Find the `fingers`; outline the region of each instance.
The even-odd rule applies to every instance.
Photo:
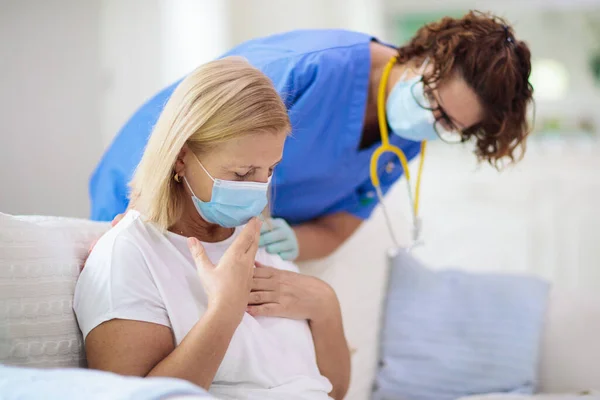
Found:
[[[276,230],[281,227],[283,220],[280,218],[272,218],[266,221],[265,221],[261,228],[261,234],[271,231]]]
[[[254,291],[278,291],[279,287],[279,283],[277,279],[272,279],[277,274],[278,270],[274,268],[266,266],[258,261],[255,261],[256,268],[253,269],[253,280],[251,290]]]
[[[266,304],[247,306],[246,312],[255,317],[262,316],[268,317],[269,316],[274,317],[278,316],[283,315],[283,308],[280,304],[276,303],[266,303]]]
[[[124,216],[124,214],[117,214],[113,220],[112,219],[111,226],[113,227],[117,225],[122,219]]]
[[[290,261],[294,261],[298,256],[298,251],[294,250],[280,252],[279,255],[283,260]]]
[[[273,291],[256,291],[250,293],[248,303],[250,305],[260,305],[268,303],[277,303],[279,299],[279,292]]]
[[[271,254],[280,254],[286,252],[290,252],[294,250],[295,250],[295,248],[294,243],[286,240],[287,241],[283,241],[267,245],[266,247],[266,251]]]
[[[272,279],[258,278],[254,277],[252,281],[251,291],[274,291],[278,289],[278,285],[276,281]]]
[[[286,240],[286,232],[280,229],[275,229],[270,231],[261,233],[260,238],[259,247],[263,247],[270,244]]]
[[[210,267],[214,267],[201,243],[194,237],[189,237],[187,241],[188,246],[191,252],[193,258],[198,269],[202,269]]]
[[[253,277],[255,278],[268,279],[274,277],[278,270],[274,268],[270,267],[268,267],[259,262],[255,261],[255,265],[258,267],[253,269]]]
[[[268,253],[279,255],[282,259],[292,261],[298,257],[298,244],[297,239],[293,230],[284,219],[277,219],[270,221],[271,229],[264,229],[268,224],[263,225],[263,229],[261,231],[259,246],[265,248]]]
[[[252,228],[252,241],[246,253],[251,260],[254,261],[259,247],[260,229],[262,225],[262,221],[257,218],[253,218],[251,222],[254,226]]]
[[[260,232],[260,228],[262,223],[258,218],[252,218],[244,228],[240,234],[235,240],[228,250],[229,251],[239,254],[245,254],[251,256],[253,260],[258,249],[258,245]]]
[[[264,221],[261,227],[260,233],[262,234],[270,231],[276,227],[272,224],[272,220],[268,220],[270,221]]]

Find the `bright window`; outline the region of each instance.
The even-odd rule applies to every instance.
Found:
[[[567,94],[569,83],[569,74],[565,66],[561,63],[555,60],[549,59],[540,59],[532,61],[532,69],[530,81],[534,88],[534,93],[536,100],[549,101],[554,101],[563,99]]]

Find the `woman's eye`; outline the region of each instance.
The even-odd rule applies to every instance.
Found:
[[[247,172],[243,174],[240,174],[236,172],[235,174],[236,178],[241,179],[245,179],[243,178],[249,177],[247,176],[251,173],[249,172]]]

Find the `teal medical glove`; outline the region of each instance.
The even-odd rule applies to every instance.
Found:
[[[260,247],[264,247],[268,253],[278,255],[283,259],[289,261],[295,260],[299,254],[299,245],[294,231],[288,223],[283,219],[277,218],[279,219],[272,219],[264,222],[261,228],[261,232],[259,244]]]

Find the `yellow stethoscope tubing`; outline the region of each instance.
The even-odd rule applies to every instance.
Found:
[[[380,186],[380,180],[377,171],[378,159],[385,153],[392,153],[396,155],[400,161],[406,178],[407,185],[407,189],[413,216],[413,224],[416,228],[418,222],[421,180],[426,148],[426,141],[421,141],[421,153],[416,182],[414,198],[410,182],[410,172],[406,156],[402,150],[396,146],[390,144],[386,114],[385,101],[387,85],[390,73],[393,67],[397,62],[397,57],[393,56],[384,69],[378,90],[377,107],[378,122],[381,136],[381,144],[371,156],[370,165],[370,176],[372,183],[376,190],[378,198],[383,210],[390,234],[395,245],[399,248],[399,244],[396,239],[387,210],[383,201],[383,197]]]

